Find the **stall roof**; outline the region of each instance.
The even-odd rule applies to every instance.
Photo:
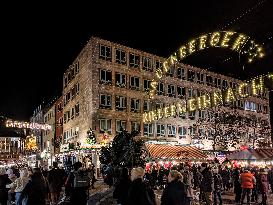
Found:
[[[202,152],[202,151],[195,147],[189,146],[174,145],[164,144],[150,144],[146,143],[146,147],[148,151],[150,156],[153,158],[157,158],[176,159],[195,159],[195,160],[207,158],[207,155]]]
[[[235,152],[232,153],[228,155],[227,156],[228,159],[241,160],[263,160],[272,159],[273,157],[273,148],[261,148],[257,149],[248,149]]]

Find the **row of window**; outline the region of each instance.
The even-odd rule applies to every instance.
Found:
[[[176,77],[180,79],[198,83],[223,89],[230,87],[234,89],[237,87],[237,83],[225,80],[218,77],[203,73],[198,72],[190,69],[178,67],[171,66],[165,76]],[[142,58],[142,69],[153,72],[153,67],[162,69],[162,64],[159,60],[155,60],[153,65],[152,58],[143,56],[143,57],[137,54],[133,53],[129,53],[129,66],[133,68],[140,68],[140,62]],[[99,58],[105,60],[112,62],[112,47],[110,46],[100,44]],[[120,64],[127,65],[127,52],[123,50],[115,48],[115,62]],[[111,71],[103,71],[106,73],[104,74],[101,73],[101,83],[112,83],[112,76]],[[117,86],[121,86],[126,87],[126,78],[125,74],[119,74],[124,76],[115,79],[120,79],[116,83]],[[139,89],[139,78],[133,86],[133,88]],[[267,97],[265,93],[262,97]],[[132,83],[129,85],[132,86]]]
[[[70,81],[74,79],[75,77],[79,72],[79,62],[74,63],[76,64],[71,65],[68,71],[64,76],[64,88],[68,87],[67,86],[70,82]]]
[[[67,92],[64,96],[64,101],[63,99],[64,105],[65,107],[69,102],[69,101],[74,99],[77,94],[78,96],[79,92],[80,87],[79,89],[79,83],[76,83],[72,88],[72,89]]]
[[[80,111],[79,104],[80,103],[76,103],[74,107],[70,108],[72,109],[67,111],[64,113],[64,120],[63,118],[64,123],[66,123],[73,119],[75,119],[73,118],[79,116]]]
[[[127,98],[127,97],[119,95],[115,95],[115,109],[121,111],[128,111],[128,108],[131,112],[135,112],[140,113],[141,111],[141,101],[140,99],[132,98],[130,100],[130,108],[128,107]],[[237,100],[232,103],[234,107],[241,109],[249,110],[251,111],[268,113],[268,107],[266,106],[262,106],[262,105],[247,101]],[[100,108],[103,109],[112,109],[113,102],[112,101],[112,95],[108,94],[101,94],[100,97]],[[164,103],[156,103],[153,105],[151,101],[147,100],[143,100],[143,112],[148,112],[159,108],[163,108],[164,107]],[[195,112],[189,112],[189,117],[190,119],[195,118]],[[203,118],[203,111],[200,111],[199,118]],[[257,111],[256,106],[257,104],[258,109]]]
[[[79,128],[78,127],[74,127],[68,130],[64,131],[64,137],[63,137],[65,141],[66,141],[74,137],[77,137],[78,135]]]
[[[46,123],[50,120],[55,117],[55,111],[51,110],[52,111],[47,112],[44,117],[44,123]]]

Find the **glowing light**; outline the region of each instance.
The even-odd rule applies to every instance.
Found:
[[[189,54],[191,54],[195,52],[196,51],[195,48],[196,44],[196,40],[193,40],[189,42]]]
[[[213,102],[214,106],[216,106],[220,104],[223,104],[223,97],[222,92],[213,92]]]
[[[211,106],[211,99],[209,95],[203,95],[199,97],[198,96],[197,101],[198,109],[203,109]]]
[[[164,107],[164,117],[167,118],[170,116],[169,109],[171,108],[168,106],[166,107]]]
[[[163,73],[161,69],[157,69],[156,72],[156,78],[160,80],[163,76]]]
[[[31,123],[27,122],[22,122],[9,120],[7,121],[6,122],[6,127],[12,127],[17,128],[28,129],[45,130],[50,130],[52,129],[50,125],[46,124]]]
[[[181,59],[182,59],[186,57],[187,55],[187,50],[186,46],[181,46],[179,49],[180,60]]]
[[[226,102],[229,103],[232,101],[235,101],[236,99],[233,91],[232,88],[228,88],[226,96]]]
[[[178,110],[179,113],[181,114],[186,113],[187,109],[186,102],[184,99],[181,103],[177,103],[176,106]]]
[[[193,99],[189,99],[188,102],[189,107],[189,111],[195,111],[196,109],[196,99],[192,98]]]
[[[163,117],[163,110],[161,109],[157,109],[157,115],[158,119],[164,118]]]
[[[221,43],[221,46],[223,47],[227,47],[230,45],[226,44],[230,41],[230,37],[235,33],[233,32],[226,32]]]
[[[249,94],[247,92],[243,92],[243,90],[247,91],[248,84],[246,83],[241,83],[238,88],[238,90],[239,96],[244,98],[248,96]]]
[[[149,121],[148,118],[148,113],[144,113],[142,119],[143,119],[143,123],[145,123]]]
[[[207,35],[204,35],[200,37],[199,40],[199,49],[201,50],[207,47],[206,46]]]
[[[176,116],[176,106],[175,105],[171,105],[170,108],[171,116]]]
[[[256,80],[254,78],[252,81],[252,93],[255,97],[256,96],[260,93],[261,95],[264,91],[264,80],[263,76],[260,76],[259,79],[259,84],[256,84]]]
[[[163,63],[163,70],[165,73],[168,72],[169,68],[168,63],[169,62],[165,61]]]
[[[211,35],[210,44],[210,45],[214,47],[219,43],[220,39],[220,32],[215,32]]]

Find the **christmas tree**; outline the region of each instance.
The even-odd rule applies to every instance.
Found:
[[[92,129],[90,128],[87,132],[87,140],[86,140],[88,144],[92,144],[90,145],[96,144],[96,137]]]

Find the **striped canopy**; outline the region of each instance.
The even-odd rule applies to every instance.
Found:
[[[207,158],[207,157],[202,151],[195,147],[189,146],[174,145],[162,144],[148,144],[147,142],[146,146],[148,151],[151,158],[158,159],[160,158],[165,159],[185,159],[198,160]]]
[[[228,159],[245,160],[269,160],[273,158],[273,149],[271,148],[264,149],[260,148],[261,149],[249,149],[235,152],[228,155],[227,156]]]

